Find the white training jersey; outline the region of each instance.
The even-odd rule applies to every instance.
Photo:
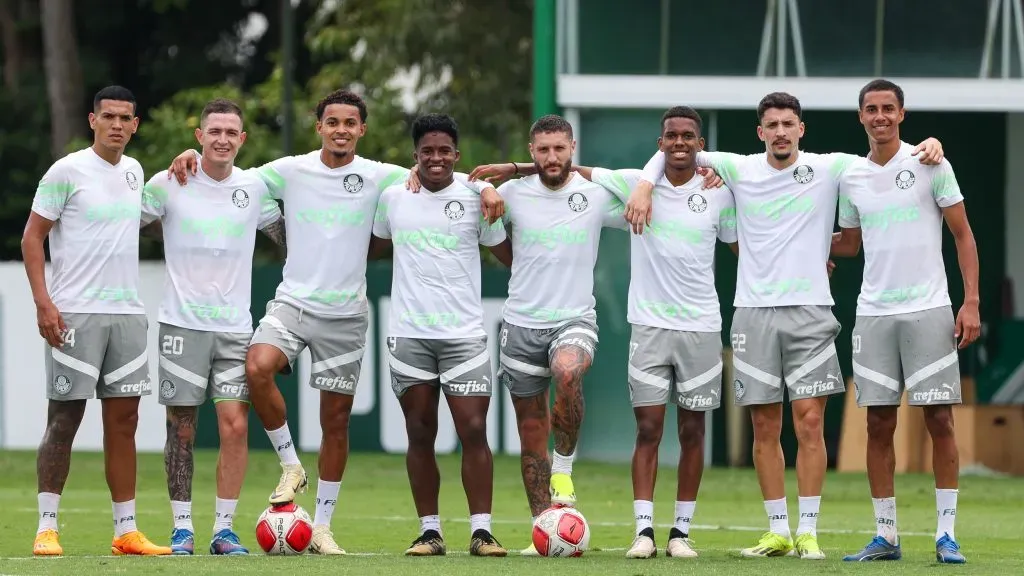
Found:
[[[52,273],[48,290],[51,299],[61,313],[124,314],[144,314],[145,310],[138,293],[139,279],[139,232],[144,174],[141,166],[135,159],[123,155],[116,165],[112,165],[94,152],[91,147],[67,155],[53,164],[40,181],[33,200],[32,211],[54,223],[48,235]]]
[[[899,152],[883,167],[865,158],[859,158],[845,172],[840,183],[839,224],[844,228],[861,227],[865,260],[862,286],[857,305],[857,315],[876,316],[912,312],[950,305],[942,248],[942,209],[962,202],[963,198],[951,165],[944,159],[940,165],[926,166],[912,156],[913,146],[902,142]]]
[[[166,269],[164,293],[159,313],[159,322],[194,330],[237,333],[250,333],[253,329],[250,311],[252,267],[256,231],[280,219],[281,212],[265,184],[253,170],[244,171],[235,167],[226,179],[218,182],[207,175],[200,165],[197,172],[183,187],[163,171],[152,177],[144,187],[142,223],[162,220]]]
[[[564,187],[558,190],[548,189],[536,175],[506,182],[498,190],[505,202],[504,222],[511,227],[511,239],[514,256],[507,298],[503,313],[504,320],[513,325],[535,329],[558,327],[576,319],[586,319],[596,323],[595,300],[593,295],[594,273],[602,227],[626,229],[627,225],[623,217],[625,196],[618,198],[603,186],[589,181],[573,171]]]
[[[714,168],[733,193],[736,205],[739,254],[735,307],[765,307],[807,305],[833,305],[827,269],[838,198],[838,181],[846,167],[858,157],[843,153],[821,154],[799,151],[794,164],[779,171],[769,164],[765,153],[746,155],[717,152],[700,152],[697,156],[698,165]],[[664,173],[664,154],[659,150],[645,168],[644,179],[656,183]]]
[[[403,184],[391,186],[382,193],[373,228],[373,235],[393,241],[393,276],[388,332],[389,337],[436,339],[455,339],[485,336],[481,295],[481,266],[479,245],[494,246],[504,241],[506,234],[501,222],[489,225],[483,217],[478,193],[457,180],[442,190],[433,193],[422,187],[417,195],[410,193]]]
[[[717,239],[727,243],[736,242],[736,209],[731,191],[726,187],[710,190],[702,190],[703,178],[697,175],[688,182],[676,188],[663,176],[654,187],[652,221],[641,235],[631,234],[631,273],[628,297],[628,321],[633,324],[673,330],[703,332],[720,332],[722,322],[714,274],[714,259]],[[644,175],[640,170],[610,170],[594,168],[592,180],[621,195],[628,195]]]

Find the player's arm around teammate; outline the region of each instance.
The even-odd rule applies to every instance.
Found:
[[[87,398],[101,399],[106,477],[112,500],[114,533],[111,551],[116,555],[166,555],[172,550],[152,543],[136,528],[136,435],[140,397],[151,392],[146,350],[147,319],[138,295],[138,237],[143,172],[138,162],[123,153],[138,125],[134,95],[120,86],[111,86],[96,93],[88,121],[95,135],[92,146],[59,159],[41,179],[21,243],[26,271],[36,306],[40,334],[46,341],[48,415],[46,430],[38,451],[37,467],[40,519],[33,551],[34,555],[59,555],[64,553],[58,539],[57,508],[69,472],[72,444],[83,417]],[[51,288],[46,287],[43,244],[48,237],[54,268]]]

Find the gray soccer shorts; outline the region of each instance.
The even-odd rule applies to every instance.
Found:
[[[629,350],[628,375],[631,402],[634,407],[664,405],[671,399],[681,408],[693,411],[711,411],[720,406],[722,370],[722,345],[720,332],[696,332],[672,330],[633,324]]]
[[[961,388],[954,318],[950,305],[916,312],[883,316],[858,316],[852,336],[853,366],[857,402],[859,406],[898,406],[905,386],[908,396],[908,403],[915,406],[961,404]]]
[[[251,334],[202,331],[161,323],[159,333],[159,403],[170,406],[199,406],[209,398],[214,401],[231,400],[249,402],[249,391],[246,384],[245,369],[246,354]]]
[[[348,317],[323,317],[310,314],[287,302],[275,299],[268,303],[266,313],[259,323],[250,344],[269,344],[281,350],[287,358],[288,365],[283,372],[290,373],[296,359],[301,352],[308,347],[311,361],[310,376],[310,386],[316,389],[350,395],[354,395],[358,384],[368,325],[368,318],[366,314]]]
[[[100,314],[68,313],[62,315],[66,328],[63,347],[56,348],[46,345],[47,399],[63,401],[97,398],[136,397],[148,395],[152,390],[148,364],[147,345],[148,318],[143,314]]]
[[[500,357],[498,378],[506,386],[513,397],[532,397],[540,394],[549,389],[551,375],[550,364],[556,349],[563,346],[575,346],[583,350],[593,359],[598,342],[598,329],[595,323],[580,319],[555,328],[541,329],[526,328],[503,322],[500,337]]]
[[[491,362],[487,347],[487,337],[452,339],[429,339],[388,337],[388,360],[393,391],[399,398],[412,386],[419,384],[439,385],[445,394],[451,396],[490,396],[492,392],[492,379]]]
[[[778,403],[784,400],[783,382],[788,390],[790,401],[815,397],[820,397],[846,392],[836,352],[835,339],[841,328],[828,306],[786,306],[759,308],[737,308],[734,315],[731,334],[733,354],[734,388],[737,405],[757,405]]]

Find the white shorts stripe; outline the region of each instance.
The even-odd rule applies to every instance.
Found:
[[[438,374],[429,372],[412,366],[401,361],[396,358],[388,352],[388,362],[391,369],[403,375],[414,378],[426,381],[431,381],[438,378]]]
[[[204,390],[208,387],[208,379],[184,368],[178,365],[164,356],[160,356],[159,361],[159,366],[171,374],[188,382]]]
[[[924,380],[938,373],[944,369],[956,363],[958,359],[958,353],[954,350],[945,356],[925,366],[905,379],[906,386],[908,390],[915,386]]]
[[[663,390],[669,390],[671,386],[671,382],[667,379],[644,372],[630,364],[627,364],[627,375],[642,383],[653,386]]]
[[[310,374],[316,374],[326,370],[349,364],[361,360],[365,349],[361,348],[360,349],[312,363],[310,370]]]
[[[834,343],[828,345],[825,349],[789,374],[785,378],[787,385],[793,385],[809,373],[823,364],[830,358],[837,355]]]
[[[558,339],[559,340],[570,334],[581,334],[586,336],[590,338],[596,342],[598,342],[598,335],[594,331],[587,328],[579,327],[573,327],[559,334]]]
[[[100,370],[85,362],[74,358],[62,352],[56,348],[51,348],[51,357],[57,362],[67,367],[86,375],[99,380],[100,376]]]
[[[265,316],[261,319],[260,324],[266,323],[271,327],[284,339],[297,349],[302,345],[302,342],[293,334],[288,330],[280,320],[272,316]]]
[[[899,392],[899,382],[895,379],[885,375],[859,364],[853,360],[852,367],[855,375],[874,382],[885,387],[895,392]]]
[[[475,357],[461,363],[439,375],[440,377],[440,383],[446,383],[460,376],[489,362],[490,358],[486,349]]]
[[[148,353],[145,351],[137,357],[121,367],[107,374],[103,377],[105,383],[109,385],[119,381],[146,365],[148,361]]]
[[[524,374],[545,377],[550,377],[551,373],[550,368],[535,366],[512,358],[501,352],[500,357],[501,364],[508,368]]]
[[[240,365],[235,367],[221,372],[214,375],[213,379],[215,384],[220,384],[224,382],[230,381],[245,375],[245,364]]]
[[[707,383],[717,376],[720,375],[723,369],[723,364],[720,360],[715,366],[705,372],[686,381],[679,383],[678,386],[682,392],[689,392]]]
[[[733,366],[735,370],[741,372],[766,384],[775,388],[781,387],[782,383],[782,379],[776,376],[767,373],[739,359],[734,356],[733,361]]]

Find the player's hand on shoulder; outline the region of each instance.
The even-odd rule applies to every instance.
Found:
[[[481,207],[484,217],[489,224],[493,224],[503,216],[505,212],[505,204],[504,200],[494,187],[487,187],[481,193]]]
[[[942,145],[940,141],[934,138],[929,138],[917,145],[912,153],[913,156],[917,156],[920,163],[926,165],[940,165],[944,157]]]
[[[414,193],[418,193],[420,190],[421,184],[418,173],[418,165],[414,165],[410,170],[406,183],[406,189],[411,191]]]
[[[472,181],[480,179],[490,183],[497,181],[507,180],[516,174],[516,165],[513,163],[502,163],[498,164],[491,164],[481,165],[474,168],[469,175],[469,180]]]
[[[631,192],[627,202],[624,217],[630,225],[633,232],[637,234],[642,234],[644,228],[650,224],[652,215],[652,198],[653,184],[641,179]]]
[[[190,149],[183,152],[175,157],[167,171],[168,181],[173,176],[181,186],[187,185],[188,177],[197,173],[198,167],[198,160],[196,152]]]
[[[64,335],[66,332],[66,326],[60,313],[56,306],[50,299],[44,302],[37,303],[37,323],[40,335],[52,346],[59,349],[64,344]]]
[[[724,186],[724,181],[713,168],[707,167],[696,167],[696,173],[704,177],[702,188],[705,189],[715,189]]]

